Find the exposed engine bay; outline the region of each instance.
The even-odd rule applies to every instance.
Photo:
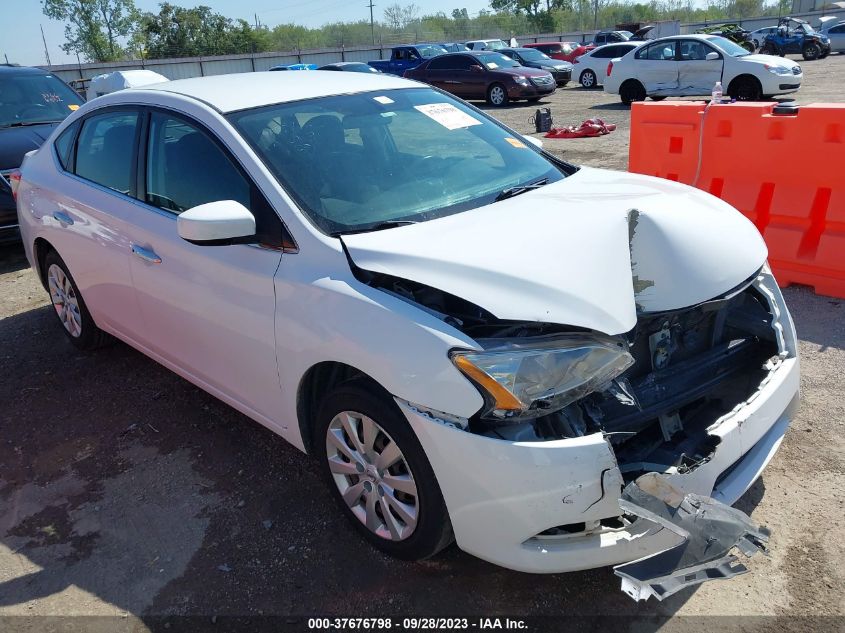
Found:
[[[765,297],[749,281],[725,296],[687,309],[669,312],[640,314],[635,328],[623,336],[635,363],[606,386],[550,414],[538,408],[536,417],[513,422],[473,416],[466,430],[511,441],[553,440],[603,432],[613,446],[623,478],[629,482],[645,472],[687,472],[708,459],[718,440],[706,430],[719,418],[750,398],[780,358],[772,314]],[[356,273],[362,281],[423,308],[475,339],[529,338],[574,331],[569,327],[544,323],[502,321],[478,306],[447,293],[411,281],[357,269]]]

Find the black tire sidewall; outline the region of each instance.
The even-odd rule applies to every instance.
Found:
[[[629,105],[635,102],[645,100],[647,95],[644,87],[635,80],[626,80],[620,88],[620,97],[624,104]],[[639,90],[637,90],[637,86],[639,86]]]
[[[447,509],[432,468],[418,439],[396,404],[368,381],[354,380],[336,387],[321,403],[312,435],[312,452],[318,461],[321,474],[337,504],[355,527],[372,545],[390,555],[404,560],[420,560],[432,556],[452,542],[452,530]],[[399,446],[412,473],[417,487],[418,521],[414,533],[403,541],[389,541],[378,536],[365,527],[347,505],[338,489],[328,465],[325,436],[331,420],[339,413],[346,410],[353,411],[369,416],[381,426]]]
[[[74,278],[63,260],[55,250],[50,250],[44,258],[44,279],[49,291],[47,280],[49,268],[53,265],[60,267],[71,284],[78,304],[81,318],[81,333],[79,337],[75,337],[70,334],[61,322],[55,309],[52,310],[58,321],[62,331],[74,346],[83,350],[95,349],[103,343],[104,333],[96,325],[79,290]],[[51,308],[53,307],[52,296],[50,296]]]

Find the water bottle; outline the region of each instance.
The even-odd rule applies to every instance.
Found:
[[[714,86],[712,92],[712,99],[711,103],[720,103],[722,99],[723,95],[723,90],[721,82],[717,81]]]

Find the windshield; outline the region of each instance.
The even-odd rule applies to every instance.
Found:
[[[61,121],[84,102],[79,95],[55,76],[44,74],[5,73],[0,76],[0,127],[21,124],[34,124]]]
[[[518,63],[510,58],[500,53],[488,52],[476,56],[479,61],[484,64],[487,69],[494,70],[498,68],[510,68],[519,67]]]
[[[534,49],[526,49],[518,51],[520,56],[524,59],[530,61],[541,61],[550,60],[551,58],[545,54],[538,50]]]
[[[434,57],[443,54],[447,52],[443,46],[435,45],[431,45],[427,46],[418,46],[417,49],[421,56],[426,59]]]
[[[625,39],[629,39],[633,37],[633,33],[629,31],[624,30],[622,31],[617,31],[617,33],[621,34]]]
[[[707,38],[709,42],[715,45],[728,55],[734,57],[743,57],[752,53],[737,44],[721,36],[714,36]]]
[[[425,87],[326,97],[264,107],[230,114],[229,119],[317,227],[330,234],[364,230],[386,222],[425,221],[492,203],[508,188],[563,179],[564,174],[538,151],[493,120],[462,102]]]

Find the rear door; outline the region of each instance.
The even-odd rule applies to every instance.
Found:
[[[708,44],[700,40],[682,39],[679,43],[679,95],[703,95],[710,94],[716,82],[721,81],[724,62],[723,55]],[[713,60],[706,60],[708,53],[716,53],[719,57]]]
[[[656,42],[643,47],[637,51],[631,65],[633,69],[632,78],[637,79],[645,86],[648,95],[672,95],[677,94],[679,83],[679,64],[676,58],[676,40]]]
[[[201,124],[172,111],[155,109],[147,112],[139,174],[142,211],[134,225],[130,265],[144,325],[144,345],[169,364],[208,386],[213,393],[249,412],[273,421],[282,407],[276,359],[274,274],[280,264],[282,223],[259,190],[222,142]],[[188,208],[218,200],[236,200],[251,210],[256,218],[258,239],[255,245],[201,246],[183,241],[177,234],[177,216]]]
[[[38,213],[46,218],[52,230],[48,237],[70,270],[93,317],[99,326],[135,340],[142,327],[129,267],[130,239],[132,226],[139,209],[136,201],[134,174],[141,112],[138,108],[112,107],[97,110],[61,134],[56,143],[57,162],[64,175],[61,186],[48,190],[42,187]]]

